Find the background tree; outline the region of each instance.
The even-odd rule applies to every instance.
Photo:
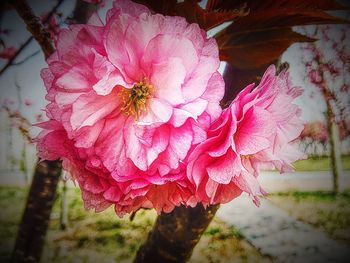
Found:
[[[300,28],[299,30],[308,36],[319,39],[319,41],[301,45],[301,60],[303,66],[301,72],[303,72],[305,78],[310,84],[321,96],[324,100],[326,107],[325,117],[327,126],[329,150],[330,152],[330,165],[333,177],[333,191],[336,195],[339,191],[339,178],[342,171],[341,160],[340,135],[339,126],[340,124],[343,128],[347,126],[346,120],[350,118],[350,112],[348,111],[350,80],[349,74],[350,70],[350,46],[348,45],[350,38],[350,26],[335,26],[327,25],[308,28]],[[348,126],[345,130],[349,130]]]
[[[39,262],[41,255],[52,209],[55,200],[57,188],[61,172],[61,161],[38,161],[34,173],[31,186],[17,236],[15,245],[12,256],[12,262]],[[23,0],[11,1],[11,3],[26,24],[28,29],[39,44],[46,58],[48,58],[54,51],[50,34],[46,32],[40,21],[33,13],[27,2]],[[73,17],[72,21],[82,23],[86,22],[87,18],[96,10],[96,6],[77,0],[76,9],[83,9],[80,11],[75,11],[75,14],[79,14],[79,17]],[[31,38],[22,45],[30,42]],[[46,18],[50,20],[50,15]],[[12,64],[7,63],[8,67]]]

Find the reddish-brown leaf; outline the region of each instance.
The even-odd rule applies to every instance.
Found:
[[[246,16],[249,13],[243,8],[234,9],[226,10],[218,10],[208,11],[204,9],[199,6],[196,0],[188,0],[177,4],[175,8],[176,10],[176,14],[183,16],[187,19],[188,22],[193,23],[198,23],[200,27],[204,29],[204,30],[208,30],[217,26],[225,22],[230,21],[238,17]]]
[[[222,32],[223,35],[218,38],[218,43],[220,51],[220,59],[228,61],[233,66],[242,69],[246,69],[259,68],[264,65],[271,63],[279,58],[282,53],[292,44],[296,42],[309,42],[315,40],[292,31],[289,27],[284,29],[273,29],[237,36],[232,35],[226,32]]]
[[[206,8],[209,11],[228,8],[238,8],[245,3],[250,11],[248,15],[240,18],[223,30],[216,34],[216,38],[219,46],[221,59],[227,61],[229,64],[224,74],[226,86],[226,91],[224,101],[231,101],[240,90],[252,82],[255,82],[267,66],[277,61],[285,50],[291,45],[296,42],[306,42],[314,40],[292,31],[292,26],[327,24],[338,24],[349,23],[349,21],[329,15],[325,10],[350,9],[347,7],[342,6],[333,0],[310,1],[292,0],[283,0],[279,1],[271,0],[258,1],[248,0],[236,0],[232,1],[214,0],[208,0]]]
[[[349,8],[334,0],[277,0],[265,0],[261,1],[253,0],[208,0],[206,8],[209,11],[221,9],[238,9],[243,5],[247,5],[251,12],[267,10],[278,9],[285,9],[294,8],[302,10],[308,9],[309,10],[345,10]]]
[[[349,23],[349,21],[329,15],[321,10],[301,10],[293,8],[285,9],[280,9],[252,12],[246,16],[240,18],[225,29],[216,34],[215,38],[217,39],[221,54],[221,57],[233,65],[240,68],[256,68],[268,63],[279,58],[282,53],[292,44],[296,42],[302,42],[311,41],[311,39],[297,33],[292,30],[293,26],[301,25],[322,24],[332,24]]]
[[[208,30],[217,26],[225,22],[233,20],[234,18],[244,16],[248,14],[246,9],[242,8],[233,9],[227,10],[216,10],[208,11],[199,6],[197,0],[186,0],[182,2],[177,3],[177,0],[136,0],[134,1],[143,4],[147,6],[156,13],[160,13],[164,15],[176,15],[181,16],[186,18],[189,23],[197,23],[203,30]]]

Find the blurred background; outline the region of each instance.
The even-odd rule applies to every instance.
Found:
[[[257,208],[244,195],[221,207],[216,217],[204,234],[192,257],[190,262],[300,262],[308,256],[316,262],[327,260],[343,261],[336,254],[343,255],[350,247],[350,101],[349,93],[350,81],[349,61],[350,57],[350,25],[294,26],[294,31],[320,40],[313,42],[291,44],[280,58],[277,64],[288,68],[294,85],[304,87],[304,94],[294,102],[300,106],[305,127],[299,139],[295,141],[295,146],[307,154],[309,158],[295,162],[295,173],[281,174],[275,171],[263,171],[259,178],[261,185],[269,194],[262,202],[261,207]],[[0,262],[9,260],[37,159],[35,145],[31,142],[39,130],[31,125],[46,119],[44,111],[46,90],[40,77],[40,70],[47,65],[38,43],[32,39],[23,22],[13,9],[2,8],[0,26],[0,94],[1,98],[0,125],[0,244]],[[130,262],[156,219],[155,211],[139,211],[132,221],[128,216],[120,220],[111,209],[98,215],[84,210],[79,190],[62,175],[57,198],[50,220],[49,232],[46,239],[42,262],[115,262]],[[44,21],[52,8],[57,9],[47,23],[48,30],[54,35],[58,26],[66,27],[76,1],[29,1],[35,13]],[[105,1],[98,12],[103,18],[113,1]],[[209,37],[229,26],[230,22],[208,31]],[[344,19],[350,19],[349,12],[333,13]],[[225,73],[226,62],[221,62],[220,72]],[[200,5],[204,7],[207,1],[201,1]]]

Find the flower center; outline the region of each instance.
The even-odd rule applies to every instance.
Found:
[[[148,99],[152,97],[154,90],[154,86],[145,82],[141,82],[143,81],[137,83],[130,89],[123,88],[121,91],[121,94],[124,105],[121,110],[127,115],[131,115],[136,116],[136,120],[138,119],[141,113],[147,111],[147,107],[146,106]]]

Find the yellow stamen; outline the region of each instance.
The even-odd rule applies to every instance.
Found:
[[[134,85],[131,89],[123,88],[120,92],[124,105],[121,110],[127,115],[131,115],[136,116],[136,120],[138,120],[140,116],[140,114],[147,111],[147,103],[148,101],[152,96],[154,92],[154,86],[144,81],[143,83],[142,81],[135,84]]]

